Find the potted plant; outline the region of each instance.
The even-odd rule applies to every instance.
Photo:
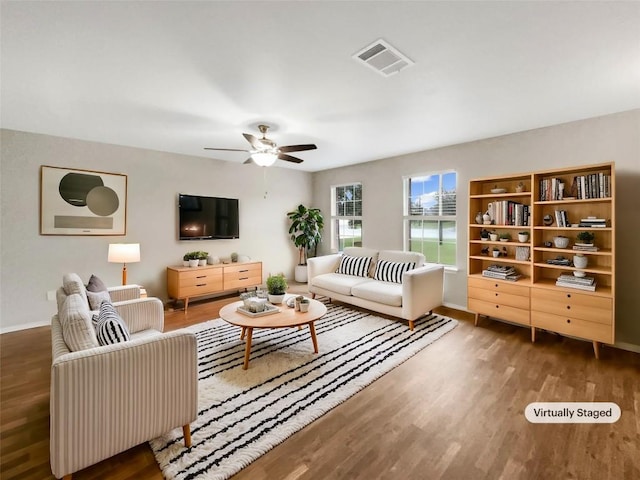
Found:
[[[511,234],[509,233],[501,233],[499,236],[501,242],[506,242],[511,240]]]
[[[189,265],[189,255],[187,252],[183,257],[183,266],[188,267]]]
[[[238,262],[238,253],[236,252],[232,252],[230,256],[231,262],[234,263]]]
[[[207,262],[207,260],[208,252],[200,251],[198,251],[197,254],[198,254],[199,266],[206,266]]]
[[[494,247],[492,251],[492,254],[494,258],[498,258],[500,255],[500,251],[499,249]]]
[[[527,231],[521,231],[519,232],[518,233],[518,240],[520,243],[524,243],[528,242],[529,236],[529,232]]]
[[[489,233],[490,240],[493,241],[497,241],[498,239],[498,234],[494,231],[493,231]]]
[[[595,238],[594,234],[588,231],[582,231],[584,232],[579,232],[577,236],[577,243],[584,245],[589,245],[589,246],[593,245],[594,238]]]
[[[322,239],[322,230],[324,226],[324,219],[320,210],[315,208],[308,208],[301,204],[296,209],[286,214],[291,222],[289,230],[290,237],[296,247],[298,248],[299,256],[298,264],[295,270],[295,281],[303,283],[307,281],[307,260],[310,249],[314,249],[314,256],[317,252],[317,247]]]
[[[197,267],[199,263],[199,252],[195,251],[187,253],[188,259],[189,267]]]
[[[480,231],[480,236],[482,241],[488,241],[490,236],[489,231],[485,230],[487,229],[482,229],[481,233]]]
[[[267,279],[266,283],[268,294],[268,299],[270,303],[275,304],[281,304],[284,298],[286,290],[288,287],[286,280],[283,274],[279,274],[275,275],[270,275]]]

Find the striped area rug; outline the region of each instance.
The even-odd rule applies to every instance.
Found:
[[[320,354],[314,354],[308,329],[254,329],[252,353],[248,371],[243,370],[244,343],[240,341],[240,329],[219,319],[189,327],[197,333],[199,354],[199,411],[197,420],[192,425],[192,448],[184,449],[181,427],[149,442],[166,479],[227,479],[294,433],[359,391],[455,327],[458,321],[443,316],[433,315],[417,321],[414,331],[410,332],[406,323],[387,320],[371,314],[328,303],[326,315],[315,322]]]

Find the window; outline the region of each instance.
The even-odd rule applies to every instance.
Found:
[[[457,242],[456,223],[456,187],[457,179],[456,172],[444,172],[404,178],[405,204],[404,220],[405,236],[405,248],[410,251],[419,252],[424,255],[427,262],[456,266],[456,246]]]
[[[332,240],[331,245],[333,250],[343,251],[345,247],[356,246],[362,246],[362,183],[354,183],[345,185],[335,186],[332,187],[332,205],[331,230]]]

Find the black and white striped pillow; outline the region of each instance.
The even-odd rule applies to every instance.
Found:
[[[344,255],[341,260],[337,273],[362,277],[367,277],[372,260],[372,257],[360,257]]]
[[[108,345],[128,341],[131,339],[130,334],[126,325],[113,306],[110,302],[104,301],[100,306],[99,314],[93,316],[93,320],[95,325],[97,338],[100,345]]]
[[[402,283],[402,277],[405,272],[416,268],[416,262],[395,262],[383,260],[379,260],[376,266],[374,277],[375,280],[396,283]]]

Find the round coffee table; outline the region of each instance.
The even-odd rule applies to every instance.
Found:
[[[314,353],[318,353],[318,347],[314,324],[314,321],[322,317],[327,311],[324,304],[314,299],[310,299],[309,308],[307,312],[300,312],[286,305],[286,300],[293,295],[288,295],[284,302],[280,305],[276,305],[280,310],[280,312],[256,317],[251,317],[237,311],[238,307],[244,304],[241,300],[227,305],[222,308],[219,313],[220,317],[227,322],[242,328],[241,335],[241,339],[246,339],[245,355],[243,369],[247,370],[251,352],[252,333],[254,328],[283,328],[309,326],[310,334],[314,349]]]

